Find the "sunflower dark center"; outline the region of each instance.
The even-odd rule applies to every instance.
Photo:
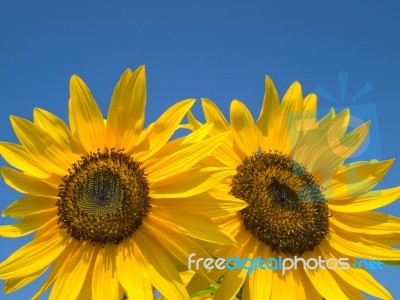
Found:
[[[68,175],[63,178],[63,182],[59,187],[59,199],[57,203],[59,220],[59,224],[76,240],[87,240],[94,244],[99,243],[103,245],[110,243],[118,244],[133,234],[140,226],[150,207],[149,200],[149,189],[145,173],[140,167],[140,163],[135,161],[121,150],[119,151],[105,149],[103,152],[92,153],[83,157],[73,165]]]
[[[329,232],[328,207],[326,201],[316,180],[302,165],[296,162],[286,155],[276,152],[254,154],[244,160],[242,164],[237,167],[237,174],[233,177],[231,193],[236,197],[245,200],[250,205],[238,213],[246,229],[263,243],[270,246],[273,251],[294,255],[300,255],[315,248]]]

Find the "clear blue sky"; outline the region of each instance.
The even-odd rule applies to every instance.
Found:
[[[400,7],[397,1],[374,2],[369,4],[364,1],[273,1],[250,1],[246,4],[242,1],[142,1],[109,1],[102,5],[97,1],[0,1],[0,140],[16,141],[9,122],[9,114],[17,115],[31,119],[33,107],[41,107],[66,119],[69,77],[75,73],[84,78],[105,114],[115,82],[126,67],[135,68],[142,64],[146,65],[148,87],[147,122],[154,120],[164,109],[181,99],[207,97],[214,100],[227,114],[230,100],[237,97],[249,106],[254,115],[258,115],[264,88],[264,75],[271,75],[281,95],[294,79],[301,82],[304,93],[319,92],[320,108],[350,106],[359,119],[365,120],[369,118],[373,120],[370,142],[358,158],[363,159],[400,157],[399,125],[400,39]],[[372,272],[392,293],[394,297],[400,299],[398,280],[400,268],[385,266],[385,270]],[[3,259],[27,239],[12,240],[0,239],[0,259]],[[389,187],[400,184],[400,162],[397,161],[380,186]],[[1,210],[19,196],[0,182]],[[0,295],[1,299],[28,299],[39,284],[33,284],[19,292],[8,296]],[[382,210],[400,216],[400,204],[396,203]]]

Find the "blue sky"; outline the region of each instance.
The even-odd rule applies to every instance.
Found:
[[[207,97],[213,100],[228,114],[230,100],[237,98],[245,102],[257,118],[264,89],[264,78],[267,74],[272,77],[281,95],[293,81],[298,80],[302,85],[304,94],[318,91],[321,111],[325,111],[331,106],[342,107],[349,106],[356,117],[354,125],[361,120],[373,119],[369,143],[356,159],[385,159],[398,157],[400,148],[398,115],[399,103],[398,84],[400,80],[400,5],[395,1],[368,3],[361,1],[310,1],[306,2],[288,1],[273,4],[266,1],[252,1],[248,4],[238,1],[158,1],[116,1],[103,4],[93,1],[60,1],[56,3],[51,1],[0,1],[0,141],[16,141],[9,122],[9,115],[16,115],[31,119],[33,107],[41,107],[66,119],[69,78],[75,73],[85,80],[105,114],[113,88],[123,70],[146,64],[148,89],[147,122],[153,121],[167,107],[182,99]],[[385,269],[373,273],[392,293],[395,298],[400,298],[398,282],[399,269],[385,265]],[[0,260],[4,258],[30,238],[16,240],[0,239]],[[389,187],[399,184],[400,164],[397,160],[380,186]],[[1,210],[18,197],[17,193],[0,182],[2,198],[0,204]],[[8,296],[0,295],[1,299],[24,299],[29,297],[39,285],[33,284],[19,292]],[[400,204],[396,203],[382,210],[400,216]],[[199,112],[200,103],[196,103],[195,112]]]

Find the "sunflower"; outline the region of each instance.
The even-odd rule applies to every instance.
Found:
[[[394,160],[348,162],[348,158],[358,149],[367,135],[370,126],[369,121],[352,131],[348,130],[350,115],[348,108],[337,115],[333,109],[321,119],[317,119],[316,95],[310,94],[303,99],[300,83],[294,82],[280,101],[271,78],[266,77],[266,88],[260,116],[256,122],[245,105],[236,99],[230,103],[230,124],[215,104],[206,98],[201,101],[206,121],[215,124],[209,134],[213,136],[229,131],[231,135],[208,159],[206,163],[231,169],[231,176],[217,188],[227,195],[234,196],[247,202],[249,206],[236,213],[232,213],[214,219],[220,226],[236,238],[239,247],[223,246],[213,253],[217,257],[228,257],[274,259],[268,262],[270,268],[260,267],[249,273],[245,268],[226,271],[214,299],[232,299],[240,290],[244,299],[363,299],[362,291],[378,298],[392,299],[390,293],[365,270],[351,267],[347,270],[335,267],[334,261],[330,260],[325,268],[306,269],[299,262],[297,270],[287,270],[285,274],[273,269],[275,260],[288,258],[305,260],[319,258],[325,260],[347,258],[350,266],[360,259],[391,261],[400,260],[400,250],[390,247],[400,242],[400,218],[372,211],[395,201],[400,195],[400,187],[381,190],[372,190],[381,180],[392,164]],[[199,128],[201,124],[189,111],[188,119],[191,128]]]
[[[33,281],[48,270],[49,274],[33,298],[37,298],[51,286],[50,299],[122,299],[124,293],[130,299],[154,299],[154,288],[169,299],[189,299],[178,272],[186,263],[188,254],[195,252],[206,257],[210,255],[194,240],[204,240],[212,243],[233,244],[233,239],[221,230],[205,215],[211,211],[230,213],[240,206],[228,202],[216,204],[206,191],[227,177],[230,171],[195,166],[200,160],[208,155],[226,138],[226,133],[207,139],[211,125],[206,125],[186,136],[168,142],[195,101],[190,99],[179,102],[168,109],[153,123],[144,129],[144,113],[146,101],[146,83],[144,66],[132,72],[129,68],[121,77],[113,93],[106,121],[84,82],[74,74],[70,82],[69,127],[57,116],[38,108],[34,110],[34,123],[12,115],[11,122],[20,144],[0,142],[0,154],[14,168],[2,167],[1,172],[5,182],[11,187],[25,195],[4,210],[3,215],[22,220],[18,223],[0,227],[0,236],[12,238],[34,233],[33,239],[0,263],[0,278],[5,280],[4,293],[10,293]]]

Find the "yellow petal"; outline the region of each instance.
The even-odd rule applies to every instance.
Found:
[[[144,122],[144,116],[146,101],[146,79],[144,66],[141,66],[132,73],[129,69],[125,71],[115,88],[111,101],[108,113],[107,122],[107,143],[109,147],[124,148],[128,153],[134,145],[141,132]]]
[[[213,128],[211,132],[212,136],[220,133],[225,132],[230,130],[230,128],[229,124],[224,116],[216,105],[211,100],[204,98],[201,99],[204,113],[206,121],[213,124]]]
[[[207,138],[212,127],[212,124],[205,124],[200,127],[189,134],[183,137],[178,138],[168,142],[155,154],[149,159],[143,162],[142,167],[148,168],[152,166],[153,162],[158,162],[160,158],[164,158],[168,156],[172,155],[178,151],[182,150],[186,147],[202,141]]]
[[[348,201],[344,200],[339,202],[333,202],[339,205],[328,205],[334,211],[347,213],[354,212],[363,212],[371,210],[385,206],[399,199],[400,195],[400,187],[396,187],[390,189],[373,191],[366,193],[366,194]]]
[[[331,126],[335,117],[335,112],[333,108],[327,114],[310,129],[306,131],[303,131],[294,147],[293,147],[291,155],[296,161],[308,167],[311,171],[315,171],[315,166],[311,163],[315,161],[315,153],[319,153],[319,156],[327,151],[328,144],[326,134]],[[302,119],[306,121],[309,119]]]
[[[219,146],[228,135],[230,133],[224,133],[219,135],[183,148],[175,153],[168,156],[159,160],[146,168],[146,172],[148,175],[148,181],[153,182],[159,181],[183,172],[190,168],[212,152],[217,146]]]
[[[8,215],[12,218],[17,219],[25,217],[29,215],[53,208],[55,208],[57,199],[48,197],[28,195],[21,198],[11,204],[3,211],[2,216],[4,217]]]
[[[327,269],[318,268],[314,270],[309,270],[307,267],[304,271],[311,282],[320,295],[326,299],[348,299],[347,295],[341,288],[341,282],[336,280],[331,271]],[[315,251],[303,254],[303,258],[306,260],[313,258],[315,259],[314,254],[315,256]]]
[[[70,92],[71,102],[69,115],[70,123],[74,124],[76,134],[87,153],[96,152],[98,148],[103,149],[105,141],[105,128],[102,114],[98,106],[85,83],[77,76],[73,75],[70,81]]]
[[[375,260],[400,260],[400,249],[392,248],[382,245],[368,241],[354,234],[347,233],[347,237],[350,239],[343,238],[336,233],[332,233],[329,238],[327,238],[330,247],[343,254],[352,257],[357,257]]]
[[[272,285],[273,271],[265,267],[265,271],[258,266],[249,276],[248,285],[250,296],[255,299],[270,299]],[[267,259],[273,256],[268,246],[260,243],[258,246],[258,255],[263,259]]]
[[[96,260],[94,266],[93,272],[92,289],[93,299],[115,299],[115,297],[118,293],[118,288],[119,283],[117,275],[116,264],[116,251],[114,245],[107,244],[102,248],[101,248],[97,254]]]
[[[334,272],[343,280],[356,288],[365,292],[375,297],[383,299],[391,299],[390,293],[380,284],[365,270],[361,268],[353,268],[351,267],[345,271],[340,268],[334,268]],[[319,247],[320,250],[324,257],[334,257],[338,258],[342,256],[341,254],[333,249],[324,241]],[[355,261],[354,259],[350,258],[348,262],[351,266]]]
[[[295,281],[293,277],[293,272],[288,272],[283,275],[278,271],[274,271],[272,274],[272,278],[271,287],[272,285],[271,294],[271,299],[283,300],[290,299],[301,299],[301,295],[297,295],[297,286]]]
[[[47,267],[38,271],[26,276],[18,278],[11,278],[5,281],[4,286],[4,293],[8,294],[13,292],[25,286],[33,281],[42,275],[47,269]]]
[[[62,271],[57,277],[50,294],[49,299],[61,300],[62,299],[75,299],[79,295],[87,274],[93,256],[96,252],[91,244],[84,242],[81,246],[68,261],[68,263]]]
[[[57,143],[63,147],[67,148],[71,148],[72,141],[73,141],[71,133],[69,129],[63,120],[51,113],[39,108],[34,108],[34,123],[48,133]]]
[[[222,282],[219,286],[215,294],[213,299],[216,300],[223,300],[234,299],[237,293],[238,293],[246,278],[247,277],[245,269],[238,270],[234,269],[236,270],[228,270]]]
[[[237,100],[232,100],[230,108],[230,120],[232,125],[234,138],[242,152],[248,156],[255,152],[258,152],[258,135],[256,127],[252,116],[250,112],[245,105],[241,102]]]
[[[120,124],[122,124],[122,120],[118,119],[118,114],[123,113],[122,109],[125,104],[124,101],[125,95],[128,94],[128,90],[132,93],[132,89],[128,89],[129,82],[132,76],[132,72],[130,68],[127,68],[120,78],[116,86],[115,86],[111,101],[109,106],[106,127],[106,144],[108,148],[115,148],[119,149],[122,141],[123,129],[120,133],[119,128]]]
[[[330,179],[326,177],[322,184],[326,189],[324,192],[327,198],[333,200],[332,204],[335,205],[346,204],[344,205],[350,204],[342,201],[344,200],[350,200],[355,201],[355,199],[353,198],[364,197],[370,198],[378,195],[383,196],[385,192],[378,191],[367,193],[376,186],[382,179],[393,164],[393,160],[388,160],[379,162],[375,160],[368,162],[359,162],[351,163],[333,171],[330,176]],[[396,194],[396,190],[391,190],[389,194],[393,193]]]
[[[210,194],[206,193],[199,194],[189,198],[167,199],[152,199],[150,205],[165,208],[172,208],[180,210],[189,213],[193,213],[205,215],[209,217],[215,217],[237,212],[249,205],[246,202],[224,193],[219,193],[216,191]],[[213,196],[214,194],[219,196]]]
[[[16,277],[22,277],[38,271],[46,267],[54,261],[65,248],[64,241],[61,235],[52,233],[33,240],[16,251],[4,261],[0,265],[0,278],[5,279]],[[42,254],[46,252],[46,256]]]
[[[277,93],[276,89],[272,80],[269,76],[266,76],[265,81],[265,90],[263,102],[259,117],[257,123],[258,127],[264,136],[267,136],[269,131],[274,123],[277,114],[280,106],[278,93]]]
[[[168,299],[189,299],[189,296],[182,282],[178,272],[168,256],[160,245],[139,230],[137,230],[134,236],[134,238],[141,253],[147,263],[146,265],[149,273],[152,284],[158,291]]]
[[[38,229],[50,221],[54,219],[58,218],[56,208],[51,208],[51,209],[27,216],[19,223],[11,225],[6,225],[0,226],[0,236],[5,237],[20,237],[28,234]],[[55,223],[56,226],[56,222]]]
[[[322,297],[318,292],[310,281],[306,274],[301,270],[297,270],[292,272],[295,283],[296,292],[298,296],[299,300],[310,300],[308,299],[315,300],[320,300]]]
[[[205,217],[197,215],[191,214],[189,215],[183,212],[176,210],[170,209],[166,209],[154,208],[150,214],[160,221],[157,222],[165,223],[175,228],[179,228],[181,232],[189,236],[206,241],[219,244],[227,244],[231,245],[235,243],[235,240],[229,235],[219,228],[210,220]]]
[[[303,117],[303,102],[301,86],[298,82],[294,82],[289,88],[285,94],[283,98],[282,103],[275,122],[274,127],[271,133],[273,132],[276,141],[280,141],[282,152],[287,153],[287,146],[289,149],[293,149],[297,142],[299,136],[302,129],[301,124]]]
[[[8,143],[4,142],[0,142],[0,153],[5,160],[11,165],[16,168],[32,176],[42,178],[46,178],[50,177],[51,172],[46,169],[44,171],[41,164],[29,153],[21,146],[16,144]]]
[[[61,253],[54,261],[54,262],[51,267],[51,270],[49,274],[41,286],[32,298],[32,299],[36,299],[50,287],[53,283],[57,277],[59,273],[60,272],[67,266],[69,262],[69,258],[73,255],[78,248],[78,243],[74,242],[67,244],[65,248]]]
[[[16,134],[21,143],[32,156],[32,157],[37,159],[38,163],[46,170],[53,172],[60,175],[66,175],[69,167],[74,159],[73,155],[71,155],[70,149],[63,148],[46,132],[32,123],[19,117],[11,116],[11,123]]]
[[[187,113],[187,117],[190,127],[191,125],[192,130],[195,130],[199,129],[202,125],[202,123],[197,120],[194,116],[192,112],[189,110]]]
[[[335,273],[332,273],[332,275],[337,282],[340,282],[340,287],[344,293],[345,294],[346,294],[349,300],[365,300],[366,298],[358,289],[349,284],[351,282],[348,282],[344,280]],[[394,299],[390,298],[388,298],[392,300]]]
[[[180,102],[174,105],[165,111],[151,127],[148,132],[146,137],[132,150],[136,153],[139,160],[144,161],[150,158],[164,146],[178,128],[181,121],[193,104],[195,100],[189,99]]]
[[[52,184],[48,183],[44,181],[28,175],[21,173],[7,167],[1,167],[1,173],[5,182],[11,187],[20,192],[25,193],[31,194],[39,196],[46,196],[53,197],[57,196],[58,192],[58,187]]]
[[[216,224],[218,226],[224,229],[225,231],[231,235],[236,237],[239,232],[240,228],[242,227],[242,223],[239,216],[236,214],[226,214],[220,217],[213,218],[213,220]]]
[[[330,137],[328,132],[328,143],[329,147],[325,153],[325,155],[319,157],[315,164],[317,170],[331,170],[341,165],[348,158],[361,146],[368,134],[370,125],[370,122],[367,122],[355,129],[351,132],[338,139],[333,138],[335,137]],[[321,162],[325,160],[325,163]]]
[[[91,261],[89,268],[87,272],[86,277],[83,284],[79,294],[76,299],[77,300],[85,300],[92,299],[92,286],[93,276],[93,272],[95,260],[94,257]],[[119,298],[122,299],[122,298],[123,297]]]
[[[400,218],[385,214],[377,212],[370,211],[366,211],[361,213],[345,213],[335,212],[329,220],[331,225],[351,232],[358,233],[362,233],[371,235],[375,235],[396,233],[400,233]]]
[[[187,269],[188,267],[188,258],[190,254],[195,253],[197,257],[203,257],[204,259],[211,256],[198,244],[181,233],[176,231],[172,228],[164,225],[166,224],[154,218],[149,217],[144,219],[144,223],[140,229],[147,235],[158,241],[161,245],[169,254],[172,257],[182,266]],[[206,276],[204,270],[199,270],[205,278]]]
[[[213,127],[213,124],[211,123],[207,123],[205,124],[200,126],[191,133],[187,135],[183,138],[182,144],[187,144],[199,142],[204,140],[209,134]]]
[[[302,133],[303,135],[310,130],[314,130],[316,128],[317,124],[317,98],[315,94],[311,93],[304,98],[303,105],[304,113],[302,123]]]
[[[233,141],[228,141],[228,138],[225,143],[221,145],[213,152],[213,156],[220,162],[225,166],[235,168],[242,163],[242,159],[240,154],[236,152],[233,145]]]
[[[153,300],[153,291],[150,280],[148,272],[146,268],[143,264],[138,258],[139,254],[134,251],[133,242],[127,239],[118,245],[118,253],[116,263],[117,270],[119,281],[126,292],[128,299],[136,299]]]
[[[193,168],[186,171],[159,182],[150,182],[150,197],[158,199],[167,198],[184,198],[193,196],[207,191],[214,187],[215,185],[220,183],[232,174],[232,170],[228,168],[221,168],[219,172],[214,168]]]

